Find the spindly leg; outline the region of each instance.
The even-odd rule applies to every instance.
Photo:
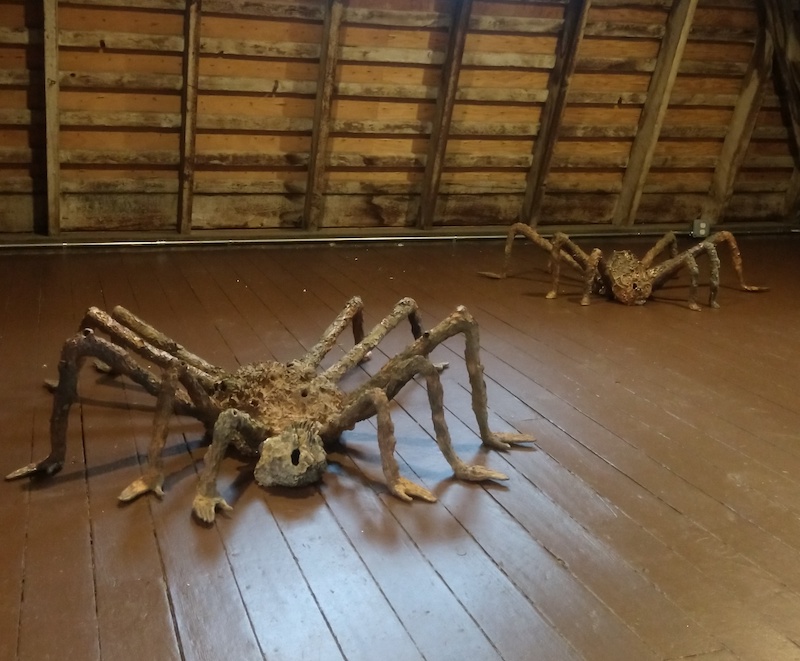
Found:
[[[30,464],[9,474],[5,479],[11,479],[38,474],[53,475],[62,469],[66,451],[66,435],[70,408],[77,398],[77,387],[78,375],[84,359],[89,356],[98,359],[118,373],[126,375],[150,393],[157,396],[161,388],[161,381],[150,372],[142,367],[122,348],[96,335],[90,329],[86,329],[65,342],[59,362],[59,380],[54,392],[50,426],[51,451],[48,457],[39,462]],[[176,397],[176,406],[181,412],[190,413],[194,411],[193,403],[182,393]]]
[[[496,279],[502,279],[507,277],[510,269],[511,255],[513,247],[517,234],[521,234],[528,238],[538,247],[550,253],[553,253],[553,246],[551,242],[542,236],[530,226],[523,223],[515,223],[508,230],[504,251],[504,259],[501,273],[489,272],[480,272],[481,275]],[[559,257],[578,270],[583,270],[579,263],[577,263],[573,257],[563,251]]]
[[[312,368],[316,368],[335,345],[337,339],[346,328],[348,323],[352,324],[355,345],[364,339],[363,320],[363,301],[357,296],[349,300],[342,311],[326,330],[318,342],[303,358],[301,362]]]
[[[720,259],[717,251],[713,243],[707,242],[707,246],[706,251],[708,255],[710,263],[709,305],[712,308],[720,308],[717,299],[720,281]]]
[[[135,315],[122,306],[116,306],[111,313],[112,318],[138,335],[147,342],[159,349],[168,353],[187,364],[192,366],[209,375],[219,375],[224,371],[187,350],[182,346]]]
[[[228,409],[220,414],[214,426],[212,442],[204,457],[204,468],[200,476],[193,504],[193,512],[201,520],[207,523],[212,523],[215,518],[216,510],[230,511],[232,507],[219,494],[216,483],[220,467],[228,447],[237,435],[249,436],[266,437],[266,431],[250,416],[246,413],[235,409]]]
[[[669,247],[670,253],[670,257],[674,258],[678,255],[677,242],[677,238],[673,232],[668,232],[645,254],[641,261],[643,268],[649,268],[655,258],[661,254],[665,250]]]
[[[360,390],[338,419],[330,423],[329,429],[323,429],[322,434],[336,435],[361,420],[377,414],[378,440],[383,470],[390,492],[403,500],[409,501],[414,497],[432,502],[437,499],[429,490],[400,476],[396,459],[394,454],[396,443],[393,424],[389,412],[389,400],[385,391],[380,388],[369,388]],[[427,390],[437,445],[458,479],[476,481],[492,479],[501,480],[508,479],[505,475],[482,466],[466,464],[454,450],[444,416],[443,391],[437,367],[425,356],[417,355],[407,359],[396,367],[389,387],[395,392],[417,375],[423,375],[426,380]]]
[[[166,442],[169,420],[173,412],[178,385],[178,372],[176,368],[165,370],[156,404],[151,438],[148,450],[148,464],[143,475],[122,491],[118,497],[119,501],[129,501],[145,493],[151,491],[159,497],[164,496],[163,487],[164,478],[162,453]]]
[[[598,248],[594,248],[587,261],[586,268],[584,275],[584,291],[581,300],[581,305],[585,306],[590,304],[590,298],[599,276],[599,269],[602,259],[602,251]]]
[[[724,241],[728,244],[731,252],[732,261],[738,277],[740,286],[744,291],[755,292],[768,291],[767,287],[754,286],[746,284],[744,280],[741,254],[733,234],[727,231],[720,231],[710,236],[704,243],[715,245]]]
[[[415,339],[422,335],[422,326],[417,304],[412,298],[404,298],[397,303],[390,314],[374,327],[369,334],[365,337],[343,357],[324,372],[324,376],[335,382],[339,380],[351,369],[367,358],[371,352],[388,333],[399,325],[403,319],[408,319],[411,325],[412,334]]]
[[[696,261],[692,255],[687,253],[683,259],[690,273],[690,289],[688,301],[689,308],[695,311],[699,311],[700,307],[697,302],[697,294],[698,284],[699,268]]]
[[[465,358],[471,389],[472,408],[478,424],[480,436],[484,444],[495,449],[506,450],[513,444],[534,441],[533,437],[524,434],[492,432],[488,423],[487,399],[486,388],[483,375],[484,369],[480,361],[480,344],[478,324],[464,306],[460,306],[444,320],[429,330],[424,332],[414,343],[391,359],[361,388],[353,394],[357,396],[360,393],[373,388],[379,388],[385,391],[388,398],[392,400],[404,383],[395,375],[402,374],[402,367],[412,356],[428,356],[437,346],[455,335],[463,334],[465,339]]]
[[[564,233],[558,232],[554,236],[552,244],[552,256],[551,265],[552,285],[551,290],[547,293],[546,298],[553,299],[557,297],[560,278],[560,272],[561,262],[565,254],[571,255],[584,276],[584,292],[581,304],[588,305],[591,292],[598,277],[598,265],[603,253],[598,249],[594,249],[591,254],[587,254]]]
[[[187,369],[203,386],[208,392],[212,391],[219,378],[224,372],[218,368],[211,366],[203,361],[198,364],[213,368],[214,372],[209,372],[195,364],[154,345],[145,338],[116,320],[102,310],[92,307],[85,316],[83,323],[85,327],[98,329],[109,336],[113,341],[127,348],[164,369],[182,364],[186,365]],[[196,357],[195,363],[202,360]],[[171,342],[167,337],[162,339]]]

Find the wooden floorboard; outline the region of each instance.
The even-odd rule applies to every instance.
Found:
[[[533,433],[536,443],[500,454],[481,448],[460,337],[448,339],[431,357],[450,364],[442,374],[448,427],[459,455],[508,474],[509,481],[473,485],[455,481],[435,442],[424,380],[410,381],[391,406],[401,473],[435,492],[438,503],[400,502],[385,489],[373,420],[360,422],[329,455],[329,469],[320,485],[298,489],[260,489],[252,479],[252,463],[233,455],[223,463],[218,487],[235,509],[212,526],[199,525],[189,513],[205,446],[203,425],[190,418],[173,418],[165,455],[167,494],[120,505],[115,497],[145,466],[155,400],[136,385],[84,368],[70,419],[67,463],[53,479],[1,483],[0,660],[79,659],[377,659],[612,659],[800,659],[800,330],[800,239],[785,237],[740,237],[747,280],[771,288],[760,294],[740,292],[724,246],[719,310],[707,309],[687,309],[688,276],[674,278],[645,306],[629,308],[599,299],[580,307],[580,282],[566,272],[558,299],[545,300],[549,279],[546,254],[523,241],[515,248],[513,277],[497,282],[476,273],[499,268],[503,244],[494,241],[391,244],[1,252],[0,335],[1,453],[5,473],[48,453],[51,398],[41,382],[56,375],[60,348],[90,306],[124,305],[191,350],[226,369],[261,360],[289,361],[304,354],[353,294],[364,298],[366,327],[379,322],[402,296],[415,297],[427,328],[464,303],[478,321],[492,428]],[[341,384],[348,390],[363,382],[413,338],[403,323]],[[348,329],[323,364],[329,364],[353,343]],[[646,251],[647,241],[632,239],[599,245]]]

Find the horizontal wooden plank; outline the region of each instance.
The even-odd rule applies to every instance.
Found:
[[[177,220],[177,194],[128,194],[114,193],[105,195],[89,194],[62,194],[61,199],[61,228],[65,231],[74,231],[101,230],[106,231],[119,230],[156,231],[175,228]]]
[[[33,178],[30,176],[5,176],[0,178],[0,193],[25,193],[42,192],[45,190],[44,183],[38,178]],[[4,198],[6,201],[10,198]]]
[[[73,89],[95,89],[133,91],[180,91],[183,86],[182,76],[174,75],[139,73],[104,73],[69,71],[62,71],[59,75],[59,83],[62,88]]]
[[[320,4],[299,2],[294,3],[260,2],[253,0],[203,0],[203,14],[221,14],[239,16],[250,16],[264,18],[294,19],[312,21],[321,21],[323,17],[323,10]]]
[[[128,112],[99,112],[77,111],[63,111],[59,113],[59,124],[64,127],[113,127],[178,129],[181,125],[181,115],[174,113],[167,113],[145,112],[138,113]]]
[[[138,51],[153,51],[169,53],[183,53],[184,44],[182,36],[152,35],[133,33],[61,30],[59,34],[59,45],[62,47],[91,48],[103,50]]]
[[[125,8],[150,9],[167,10],[177,12],[185,12],[185,0],[60,0],[59,5],[79,7],[83,6],[88,7],[107,7],[112,8],[116,7]]]
[[[450,12],[411,11],[395,10],[382,8],[346,7],[343,14],[343,23],[367,25],[374,25],[390,27],[419,28],[445,28],[450,26]]]
[[[289,229],[300,228],[303,209],[303,195],[262,195],[258,194],[248,195],[220,195],[198,195],[194,198],[192,227],[197,229],[216,228],[239,229],[262,228],[282,228]]]
[[[161,166],[173,166],[179,163],[179,152],[163,151],[116,151],[99,149],[95,150],[83,149],[65,149],[60,151],[60,162],[64,165],[138,165]]]
[[[31,163],[34,153],[32,149],[28,148],[8,148],[0,147],[0,164],[26,164]]]
[[[89,178],[73,179],[62,177],[61,189],[63,193],[85,194],[89,193],[100,194],[127,194],[131,193],[152,194],[178,193],[179,188],[177,176],[173,179],[149,179],[144,177],[138,178],[88,179]]]
[[[203,37],[200,41],[200,52],[205,55],[258,57],[263,58],[286,59],[319,59],[320,46],[316,44],[285,42],[266,43],[253,41],[233,39]]]
[[[13,28],[0,26],[0,44],[5,45],[39,45],[43,44],[42,29]]]
[[[226,92],[279,95],[288,94],[313,96],[316,92],[317,85],[315,81],[304,81],[280,79],[218,76],[205,76],[199,76],[198,85],[200,91],[209,92]]]
[[[313,123],[310,118],[255,117],[249,116],[223,115],[199,114],[197,121],[197,130],[210,131],[217,130],[251,132],[255,131],[267,132],[310,133]]]
[[[0,109],[0,126],[21,126],[37,124],[43,124],[44,120],[44,113],[41,111],[34,111],[27,109]]]
[[[21,70],[0,70],[0,87],[17,87],[26,88],[34,82],[41,82],[43,76],[39,73],[32,73],[28,71],[19,69]]]
[[[479,31],[509,33],[523,33],[529,35],[537,34],[554,35],[559,34],[563,26],[563,19],[541,18],[533,18],[514,16],[508,16],[472,15],[469,21],[469,29],[473,31]]]

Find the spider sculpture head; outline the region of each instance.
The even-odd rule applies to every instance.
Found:
[[[315,422],[302,422],[291,425],[276,436],[267,438],[261,445],[259,459],[254,471],[255,481],[262,486],[287,486],[291,487],[308,485],[318,481],[327,467],[326,455],[319,431],[321,426]]]
[[[615,299],[627,305],[640,305],[645,303],[652,293],[653,282],[642,262],[629,250],[614,251],[607,265],[607,272],[610,280],[612,292]]]

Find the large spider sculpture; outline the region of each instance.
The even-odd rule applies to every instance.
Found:
[[[690,274],[689,309],[701,310],[696,300],[699,270],[696,257],[703,254],[708,255],[711,267],[710,279],[709,306],[718,309],[719,272],[720,260],[715,246],[723,241],[728,244],[741,289],[750,292],[764,292],[769,288],[747,285],[744,281],[741,255],[734,236],[728,231],[718,232],[683,252],[678,253],[676,236],[671,232],[666,233],[640,260],[629,250],[614,251],[609,259],[605,258],[601,250],[596,248],[587,254],[564,233],[556,232],[550,241],[528,225],[516,223],[509,229],[505,246],[503,269],[501,273],[481,272],[485,276],[501,279],[508,275],[513,245],[517,234],[522,234],[549,253],[552,286],[545,298],[552,299],[557,297],[562,262],[566,262],[582,275],[584,286],[581,305],[589,305],[591,294],[603,295],[627,305],[642,305],[680,269],[687,268]],[[668,248],[671,257],[654,265],[654,260]]]
[[[514,444],[533,441],[531,435],[491,432],[488,422],[486,390],[479,353],[479,326],[463,305],[430,330],[423,332],[415,300],[404,298],[366,337],[363,333],[363,301],[354,296],[313,347],[301,358],[288,363],[268,362],[246,365],[231,374],[204,361],[120,306],[110,315],[97,308],[89,308],[78,334],[67,340],[62,350],[50,424],[52,450],[47,458],[12,472],[6,479],[35,475],[54,475],[64,465],[69,407],[76,401],[79,370],[86,358],[94,358],[105,372],[126,376],[157,398],[152,437],[148,452],[148,465],[142,476],[121,492],[119,500],[127,501],[150,491],[161,497],[164,478],[162,452],[166,442],[168,421],[172,413],[191,415],[203,422],[211,439],[193,503],[193,512],[202,522],[213,523],[217,509],[232,509],[217,491],[216,481],[223,457],[231,444],[246,455],[259,457],[253,474],[261,486],[300,486],[318,481],[326,467],[325,445],[362,420],[377,415],[377,435],[383,471],[390,492],[401,499],[437,500],[430,491],[400,475],[394,451],[396,441],[388,403],[408,381],[419,375],[425,378],[437,445],[459,479],[473,481],[508,479],[501,472],[463,462],[453,449],[444,416],[443,393],[439,372],[445,365],[432,363],[428,356],[435,347],[457,334],[464,334],[466,363],[472,392],[472,405],[483,444],[502,451]],[[382,339],[405,318],[409,319],[415,341],[389,361],[361,386],[348,394],[336,386],[345,374],[365,360]],[[356,345],[327,369],[317,370],[350,322]],[[162,368],[159,376],[140,364],[129,351]]]

